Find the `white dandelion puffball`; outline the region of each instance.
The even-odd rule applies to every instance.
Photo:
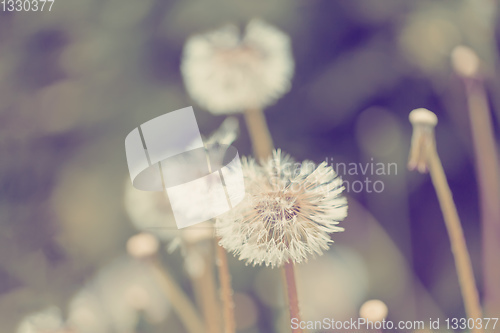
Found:
[[[294,63],[289,36],[276,28],[260,20],[255,20],[250,21],[242,35],[236,26],[230,25],[211,32],[190,37],[185,44],[181,68],[187,90],[193,99],[214,114],[224,114],[235,113],[252,108],[262,108],[273,103],[290,89],[290,83],[294,70]]]
[[[246,197],[239,205],[217,219],[216,228],[223,247],[238,255],[240,259],[254,265],[263,264],[274,267],[280,266],[289,261],[300,263],[306,261],[309,255],[321,255],[331,242],[330,233],[344,231],[336,225],[347,216],[347,200],[341,194],[344,189],[342,181],[336,174],[331,166],[324,162],[317,166],[312,162],[295,163],[290,157],[277,150],[265,164],[260,165],[253,159],[243,159],[242,165],[245,179]]]

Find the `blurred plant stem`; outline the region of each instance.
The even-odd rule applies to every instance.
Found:
[[[263,111],[260,109],[252,109],[245,112],[245,118],[250,136],[255,157],[259,161],[266,159],[272,156],[273,146],[272,140]]]
[[[487,98],[482,79],[470,78],[463,78],[465,86],[474,150],[479,191],[482,222],[483,269],[485,313],[490,316],[500,316],[500,267],[497,263],[500,252],[500,179],[499,174],[500,170],[497,150],[490,111]]]
[[[271,157],[272,157],[273,145],[272,140],[263,111],[260,109],[250,109],[245,111],[245,117],[252,144],[253,149],[256,159],[262,162]],[[288,300],[290,313],[290,319],[295,318],[300,322],[300,314],[298,302],[297,291],[295,280],[294,265],[293,263],[287,262],[283,269],[285,277],[286,292]],[[293,333],[301,333],[302,329],[295,329]]]
[[[150,269],[162,288],[165,294],[170,301],[173,308],[179,318],[189,333],[196,333],[205,332],[205,327],[194,305],[174,279],[160,262],[158,258],[154,257],[146,261],[149,265]]]
[[[410,114],[410,120],[414,126],[409,165],[410,169],[418,168],[421,173],[428,169],[439,201],[450,240],[451,245],[467,317],[475,319],[482,318],[482,311],[480,305],[479,298],[471,262],[457,210],[446,177],[443,167],[437,152],[434,131],[434,127],[437,123],[437,117],[431,112],[424,109],[411,111],[414,115]],[[483,329],[473,329],[472,332],[479,333]]]
[[[216,236],[215,239],[216,265],[218,269],[218,273],[220,286],[220,297],[223,307],[223,314],[224,330],[220,332],[229,333],[234,333],[236,330],[236,325],[234,315],[234,308],[233,291],[231,285],[231,277],[228,264],[227,254],[224,248],[219,245],[220,238]],[[209,156],[207,154],[209,172],[212,172],[210,160]]]
[[[220,311],[220,305],[217,296],[214,271],[214,253],[212,245],[210,241],[208,252],[206,248],[198,248],[209,244],[200,243],[194,244],[187,248],[187,258],[191,255],[200,256],[203,261],[200,274],[189,274],[192,282],[196,300],[203,314],[207,333],[218,333],[222,332],[220,320],[221,316]]]
[[[223,306],[224,333],[236,333],[236,326],[234,314],[234,308],[233,291],[231,285],[231,274],[230,274],[226,250],[221,246],[219,244],[220,239],[217,236],[216,240],[217,258],[217,263],[220,285],[221,290],[220,294]]]
[[[459,218],[445,174],[434,144],[427,146],[428,164],[432,181],[436,191],[443,214],[447,230],[449,235],[463,297],[466,313],[469,318],[482,318],[482,313],[479,301],[479,298],[473,271],[463,232]],[[483,332],[479,328],[472,332]]]
[[[284,266],[284,272],[287,289],[288,302],[289,306],[290,318],[293,319],[297,319],[300,323],[300,312],[299,307],[294,268],[294,264],[291,262],[287,262]],[[292,329],[292,333],[301,333],[302,329],[298,328],[296,329]]]

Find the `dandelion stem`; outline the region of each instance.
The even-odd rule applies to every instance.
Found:
[[[224,333],[235,333],[236,329],[236,326],[234,314],[234,308],[233,291],[231,285],[231,276],[229,271],[229,267],[227,257],[227,253],[225,249],[219,245],[220,238],[216,238],[217,258],[217,264],[219,276],[221,291],[221,298],[223,305]]]
[[[482,313],[481,309],[473,271],[463,232],[460,221],[445,174],[434,143],[427,146],[427,157],[431,178],[437,194],[449,236],[454,257],[467,317],[476,319],[482,318]],[[472,332],[482,332],[482,330],[476,329]]]
[[[479,186],[482,221],[483,253],[484,287],[485,307],[488,315],[500,315],[500,266],[496,264],[498,255],[500,251],[500,185],[498,155],[493,132],[491,117],[486,94],[481,79],[464,78],[469,111],[476,164],[476,170]]]
[[[252,109],[245,112],[245,117],[248,129],[251,139],[255,157],[259,160],[266,159],[272,156],[273,145],[272,140],[266,121],[265,116],[261,109]]]
[[[191,276],[194,290],[197,302],[202,311],[205,322],[207,333],[221,333],[220,324],[220,305],[218,301],[215,283],[214,270],[213,250],[208,254],[199,253],[203,261],[203,270],[199,276]],[[189,251],[198,251],[196,247],[199,245],[194,245],[187,250]]]
[[[294,268],[294,264],[290,262],[286,262],[284,266],[285,277],[287,285],[288,303],[289,303],[290,319],[295,319],[300,323],[300,314],[298,300],[297,290],[296,285]],[[302,329],[298,328],[296,329],[292,329],[292,333],[302,333]]]
[[[259,160],[263,160],[272,156],[273,146],[272,140],[263,111],[260,109],[252,109],[245,112],[246,123],[249,131],[255,156]],[[288,300],[291,319],[296,318],[300,321],[300,314],[298,302],[297,291],[295,280],[294,267],[293,263],[287,262],[284,266],[284,270],[286,285],[286,291],[288,296]],[[292,331],[295,333],[301,333],[302,329],[297,329]]]
[[[436,148],[436,143],[434,133],[434,128],[438,121],[436,115],[430,111],[425,109],[418,109],[411,112],[409,118],[413,125],[413,131],[412,144],[409,163],[408,165],[411,170],[416,168],[421,172],[425,172],[426,168],[430,171],[431,179],[434,186],[443,215],[446,228],[448,233],[455,262],[458,277],[467,317],[475,320],[482,317],[482,311],[480,305],[479,298],[471,262],[457,210],[446,177],[445,173]],[[482,329],[474,328],[473,333],[482,332]]]
[[[153,258],[147,261],[152,272],[158,281],[168,299],[169,299],[174,310],[186,328],[189,333],[196,333],[205,332],[205,327],[195,307],[191,301],[169,273],[160,263],[157,259]]]

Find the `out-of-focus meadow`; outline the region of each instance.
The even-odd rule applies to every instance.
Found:
[[[422,106],[435,112],[440,120],[436,128],[437,147],[460,214],[480,293],[482,288],[480,209],[469,118],[463,83],[451,67],[450,53],[455,46],[463,44],[473,48],[480,56],[496,131],[500,112],[497,2],[492,0],[399,1],[395,0],[365,1],[266,1],[194,0],[182,1],[126,0],[96,1],[56,0],[51,12],[0,13],[0,332],[33,332],[19,326],[24,317],[45,310],[45,320],[62,321],[85,327],[75,332],[184,332],[183,326],[159,288],[138,262],[127,255],[126,241],[137,232],[133,219],[159,218],[147,208],[134,216],[124,205],[130,185],[124,147],[125,136],[139,124],[170,111],[193,105],[202,135],[210,135],[226,117],[212,115],[194,102],[186,92],[180,69],[183,46],[189,36],[232,23],[243,26],[252,18],[261,18],[290,35],[295,63],[295,72],[290,91],[265,111],[274,144],[299,160],[349,165],[379,163],[394,165],[391,174],[338,173],[350,184],[368,179],[383,184],[383,191],[348,190],[349,216],[340,224],[346,231],[334,235],[335,242],[325,254],[297,267],[298,290],[303,320],[358,318],[361,306],[369,299],[381,299],[389,309],[387,318],[396,321],[465,316],[458,280],[443,219],[429,176],[406,171],[412,130],[407,113]],[[289,332],[279,269],[247,266],[230,254],[238,332]],[[170,242],[163,240],[160,252],[163,263],[188,295],[194,298],[188,270],[197,263],[185,264],[182,251],[166,252]],[[241,132],[234,144],[242,156],[253,153],[243,116],[239,115]]]

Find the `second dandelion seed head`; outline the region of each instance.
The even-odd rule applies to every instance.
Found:
[[[283,32],[261,20],[254,19],[250,22],[242,34],[235,25],[229,25],[205,34],[193,35],[185,44],[181,68],[187,90],[193,99],[209,111],[215,114],[225,114],[241,112],[246,109],[257,108],[262,108],[274,102],[289,90],[291,80],[294,70],[294,64],[289,37]]]

